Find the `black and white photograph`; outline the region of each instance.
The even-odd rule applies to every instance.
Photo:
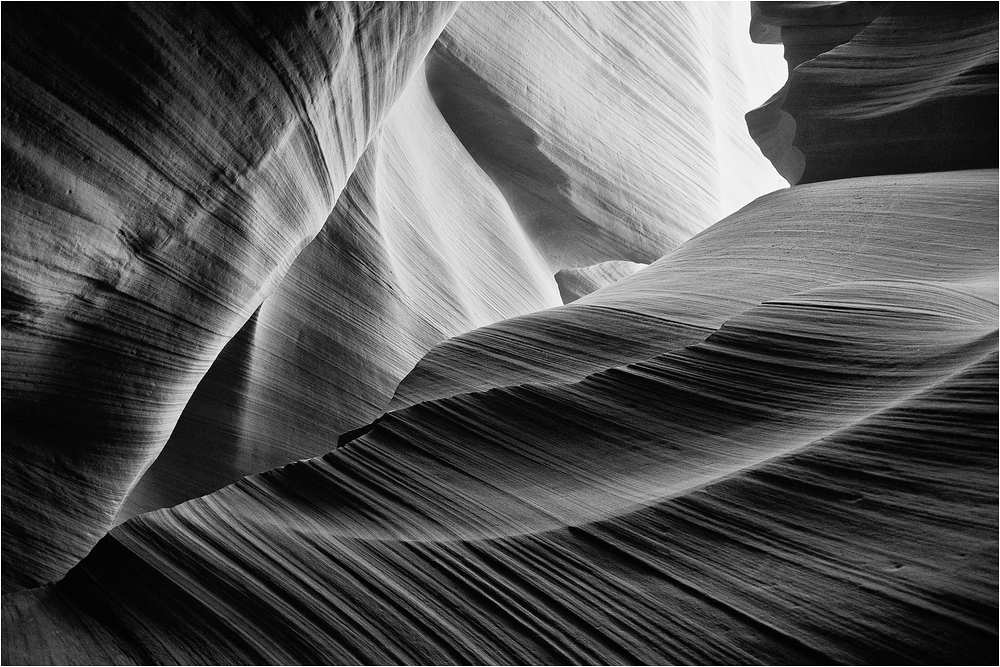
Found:
[[[2,373],[2,614],[0,665],[996,665],[1000,659],[1000,367],[1000,216],[998,56],[1000,2],[20,2],[0,4],[2,140]]]

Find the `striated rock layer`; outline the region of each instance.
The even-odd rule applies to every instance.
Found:
[[[117,518],[119,522],[143,511],[166,507],[215,490],[250,473],[329,451],[340,434],[372,421],[382,413],[397,384],[426,350],[444,338],[490,323],[560,303],[552,276],[500,193],[454,137],[434,105],[421,71],[398,100],[376,139],[362,157],[343,195],[317,238],[301,253],[280,285],[219,360],[231,357],[233,362],[213,368],[190,401],[167,446],[140,481]]]
[[[298,254],[322,227],[363,151],[455,7],[447,5],[297,5],[276,13],[255,6],[111,5],[98,8],[25,5],[3,12],[3,587],[37,585],[64,573],[104,534],[126,494],[165,443],[189,397],[217,355],[279,283]]]
[[[337,439],[381,415],[398,383],[430,346],[452,335],[560,303],[553,275],[559,268],[633,257],[650,261],[776,183],[736,121],[751,100],[742,76],[761,60],[733,36],[745,30],[744,12],[727,5],[488,5],[455,7],[358,3],[340,6],[248,7],[118,6],[96,10],[20,7],[4,14],[3,250],[4,591],[41,584],[66,572],[114,522],[213,491],[251,473],[329,451]],[[426,54],[447,22],[448,33]]]
[[[428,57],[428,77],[436,100],[460,139],[504,193],[522,224],[554,271],[615,260],[649,263],[758,195],[785,185],[768,171],[739,119],[753,103],[751,85],[766,69],[763,56],[745,41],[746,17],[742,5],[727,3],[467,3],[457,11]]]
[[[778,171],[793,185],[853,176],[994,167],[997,157],[983,147],[996,145],[998,105],[998,8],[991,3],[811,3],[756,3],[751,33],[760,42],[772,42],[779,29],[790,71],[788,83],[763,106],[746,115],[751,134]]]
[[[938,235],[948,236],[950,211],[962,209],[965,217],[986,222],[992,216],[990,205],[997,195],[992,171],[882,178],[769,195],[713,227],[646,269],[565,306],[497,323],[444,341],[429,352],[399,386],[389,408],[394,409],[461,394],[529,383],[575,382],[595,372],[625,365],[704,340],[733,316],[781,295],[815,289],[838,281],[878,279],[907,280],[913,277],[954,274],[965,281],[968,261],[971,272],[993,271],[991,239],[997,231],[985,224],[978,233],[967,227],[968,245],[954,248],[951,265],[938,267],[925,253]],[[924,214],[937,216],[937,227],[905,228],[908,218]],[[790,227],[783,235],[775,232],[786,220]]]
[[[370,148],[318,238],[308,247],[244,333],[245,348],[235,340],[189,402],[164,451],[140,481],[116,520],[206,494],[244,475],[328,451],[338,435],[366,425],[382,413],[397,384],[428,348],[450,335],[559,303],[551,274],[572,256],[597,261],[642,253],[652,259],[717,218],[723,209],[741,204],[778,183],[735,120],[750,103],[742,73],[761,59],[731,35],[744,29],[745,17],[733,7],[721,6],[708,12],[683,6],[555,6],[496,4],[465,7],[388,115],[377,145]],[[695,33],[712,34],[712,49],[680,50],[649,31],[668,29],[670,39],[695,46]],[[552,36],[585,29],[597,42],[566,39],[551,53]],[[615,209],[579,205],[581,191],[614,203]],[[597,118],[605,129],[601,144],[582,144]],[[501,37],[496,25],[513,26],[530,44]],[[534,199],[512,186],[513,182],[545,186]],[[605,54],[612,36],[626,49],[610,62]],[[569,111],[553,117],[552,95],[562,95]],[[747,166],[725,186],[716,171]],[[646,88],[653,70],[662,82],[651,98]],[[698,115],[680,111],[680,103],[697,105]],[[624,213],[645,200],[642,216]],[[641,129],[643,160],[634,159]],[[573,63],[578,79],[567,78],[567,62]]]
[[[655,663],[682,662],[989,662],[995,654],[997,606],[997,171],[858,178],[804,186],[763,197],[643,271],[550,313],[574,313],[582,326],[601,307],[652,315],[653,305],[675,314],[661,326],[703,326],[702,341],[665,340],[632,358],[591,359],[591,367],[532,382],[498,371],[485,388],[458,386],[385,416],[375,429],[325,457],[285,466],[168,510],[143,515],[118,527],[62,582],[4,598],[4,660],[103,662]],[[512,320],[508,328],[545,347],[542,314]],[[445,359],[464,364],[449,342],[437,348]],[[580,338],[574,357],[590,357],[591,341]],[[528,352],[512,343],[511,357],[528,360]],[[468,358],[489,354],[462,348]]]
[[[16,8],[5,13],[3,67],[3,548],[5,593],[2,602],[3,663],[963,663],[994,663],[998,638],[998,170],[984,117],[996,98],[996,6],[939,8],[879,3],[754,5],[751,33],[786,45],[790,84],[748,120],[753,135],[795,187],[763,196],[688,240],[728,205],[767,180],[733,124],[751,62],[731,38],[740,14],[726,5],[443,5],[117,6],[104,10]],[[568,275],[586,279],[576,300],[556,306]]]

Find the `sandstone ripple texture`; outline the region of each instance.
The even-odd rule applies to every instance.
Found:
[[[942,664],[996,664],[998,639],[998,331],[997,9],[995,4],[793,3],[658,3],[379,3],[255,5],[9,5],[3,17],[3,539],[2,664]],[[757,99],[748,82],[764,58],[749,39],[784,46],[789,79]]]

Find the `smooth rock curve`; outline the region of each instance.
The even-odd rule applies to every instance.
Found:
[[[996,647],[998,259],[996,170],[844,180],[794,188],[764,197],[649,268],[591,295],[588,299],[669,294],[679,279],[714,283],[724,262],[730,284],[754,286],[731,298],[705,299],[713,307],[681,316],[718,325],[704,340],[582,377],[457,394],[390,413],[371,431],[329,455],[251,477],[206,497],[134,519],[116,528],[66,579],[52,586],[4,597],[4,660],[195,662],[565,663],[989,661]]]

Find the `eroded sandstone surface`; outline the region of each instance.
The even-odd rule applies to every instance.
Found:
[[[745,22],[734,8],[500,5],[457,7],[365,4],[287,9],[115,7],[101,11],[16,8],[5,18],[4,137],[4,434],[5,590],[51,581],[77,562],[114,522],[209,493],[252,473],[328,451],[339,435],[369,423],[383,412],[397,384],[432,345],[455,334],[561,303],[552,275],[561,268],[634,256],[654,259],[716,220],[724,210],[774,187],[737,118],[750,102],[738,71],[756,60],[748,44],[740,54],[689,50],[693,33],[708,31],[716,48]],[[717,166],[730,163],[731,144],[748,156],[749,176],[723,188]],[[607,46],[557,36],[584,29],[625,43],[613,62],[601,56]],[[472,128],[460,115],[489,107],[495,122]],[[546,186],[536,201],[510,190],[514,181]],[[483,146],[515,157],[499,176]],[[574,112],[557,117],[544,100],[558,93]],[[592,130],[600,118],[602,145],[575,144]],[[650,42],[663,30],[686,43]],[[555,52],[526,47],[521,38],[555,46]],[[651,66],[659,75],[653,98],[647,90]],[[631,161],[640,133],[645,161]],[[463,61],[466,74],[442,76]],[[517,41],[497,27],[516,26]]]
[[[997,659],[998,339],[997,6],[793,2],[752,4],[414,4],[4,7],[3,33],[3,663],[463,663],[992,663]],[[737,36],[748,31],[757,42],[784,44],[789,82],[758,110],[746,82],[760,56]],[[794,186],[778,190],[766,159]]]
[[[792,184],[856,176],[995,167],[995,158],[984,147],[997,143],[997,123],[991,122],[997,111],[997,15],[994,7],[983,3],[818,3],[803,10],[795,3],[758,3],[752,31],[762,43],[782,41],[790,72],[787,84],[767,103],[747,116],[750,132],[779,172]]]

